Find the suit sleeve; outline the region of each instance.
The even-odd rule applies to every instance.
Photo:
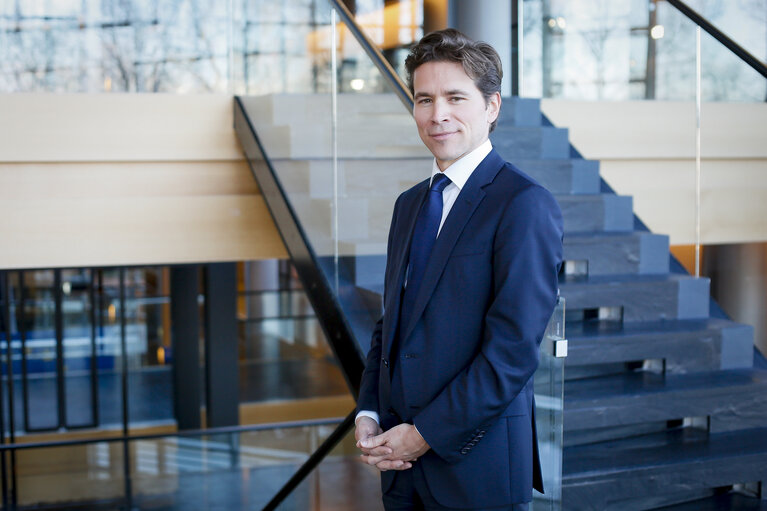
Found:
[[[493,244],[493,295],[485,315],[481,347],[474,360],[451,381],[414,419],[414,424],[435,453],[448,462],[456,462],[462,459],[461,448],[479,431],[488,427],[502,414],[531,378],[538,365],[538,347],[555,305],[558,287],[558,272],[562,259],[562,219],[560,210],[552,195],[540,186],[532,185],[519,192],[509,201],[497,227]]]
[[[376,323],[371,339],[370,347],[366,358],[365,367],[361,380],[360,389],[360,393],[357,402],[357,413],[363,410],[375,411],[380,414],[378,394],[378,385],[382,353],[382,339],[383,315]],[[392,252],[392,243],[400,197],[395,202],[392,219],[390,227],[387,248],[387,262],[385,283],[389,281],[390,264]],[[386,304],[387,290],[385,286],[383,300]]]

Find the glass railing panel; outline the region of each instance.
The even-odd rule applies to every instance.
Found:
[[[405,0],[397,2],[385,2],[381,0],[369,0],[364,2],[356,2],[356,9],[353,13],[355,22],[375,47],[381,50],[385,58],[401,79],[405,81],[406,74],[404,64],[410,47],[424,35],[425,14],[426,6],[422,0]],[[351,92],[356,91],[379,92],[383,91],[381,81],[382,77],[376,72],[374,64],[368,59],[354,59],[348,63],[344,61],[347,71],[355,76],[341,76],[339,82],[339,92]],[[431,9],[446,10],[447,6],[437,6],[432,5]],[[342,41],[349,34],[340,36]],[[346,57],[352,56],[347,53]]]
[[[711,35],[701,29],[700,51],[701,55],[701,86],[702,102],[762,102],[767,101],[767,77],[762,75],[732,52]],[[765,64],[764,50],[759,55],[751,53]],[[767,38],[762,32],[762,50],[767,46]]]
[[[366,352],[374,325],[381,313],[386,246],[394,202],[400,193],[430,176],[432,157],[420,140],[411,114],[389,88],[378,69],[372,65],[362,46],[343,24],[339,24],[337,34],[337,60],[349,68],[348,72],[338,73],[335,160],[331,159],[336,177],[332,198],[334,215],[333,219],[337,226],[332,239],[337,257],[329,267],[338,284],[338,295],[347,318],[355,332],[362,352]]]
[[[277,509],[286,510],[300,509],[350,511],[361,509],[372,511],[383,511],[379,470],[363,463],[359,459],[359,452],[356,447],[353,431],[344,438]]]
[[[124,461],[122,444],[114,442],[100,442],[91,444],[18,450],[15,454],[16,462],[16,485],[17,505],[30,508],[75,503],[88,503],[93,504],[105,501],[120,501],[125,494]]]
[[[133,502],[140,509],[151,509],[161,505],[179,509],[261,509],[335,428],[335,422],[325,425],[278,428],[256,431],[219,434],[200,437],[173,437],[131,442],[131,477],[134,489]],[[300,505],[294,509],[310,509]],[[299,499],[297,494],[291,498]]]
[[[684,16],[666,3],[636,2],[621,0],[606,3],[532,0],[523,0],[522,5],[523,29],[521,95],[529,97],[558,98],[580,100],[622,100],[645,99],[681,100],[694,98],[695,48],[694,26]]]
[[[711,2],[703,0],[684,0],[687,5],[720,30],[741,47],[763,62],[767,61],[767,2],[763,0],[750,0],[739,2]]]
[[[559,511],[562,507],[563,414],[564,402],[564,366],[567,353],[567,340],[565,334],[565,299],[559,298],[541,343],[539,367],[535,374],[535,412],[540,461],[542,469],[544,493],[533,492],[533,510]]]
[[[625,0],[603,3],[556,0],[523,0],[522,5],[523,47],[521,90],[522,96],[582,100],[623,100],[646,99],[695,101],[696,24],[667,2],[636,2]],[[764,3],[747,6],[729,2],[690,2],[691,6],[725,32],[758,58],[765,59],[765,43]],[[749,73],[731,61],[732,53],[712,38],[712,50],[704,52],[708,59],[709,76],[703,79],[721,86],[717,89],[709,87],[703,98],[709,101],[762,101],[765,97],[738,82],[743,79],[750,81]],[[729,79],[735,86],[725,87]]]
[[[263,429],[204,435],[174,436],[154,436],[127,440],[128,460],[124,456],[124,443],[120,441],[100,441],[78,444],[21,448],[16,451],[16,505],[23,507],[71,506],[84,507],[92,505],[121,507],[127,501],[133,509],[261,509],[339,424],[334,419],[312,424],[288,424]],[[307,502],[306,497],[296,493],[289,498],[293,501]],[[126,461],[130,476],[129,482],[125,479]],[[301,505],[295,509],[309,509]]]

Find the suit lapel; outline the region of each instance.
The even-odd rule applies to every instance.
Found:
[[[483,187],[491,183],[505,162],[496,151],[492,150],[473,172],[461,191],[447,217],[433,248],[417,295],[414,304],[414,309],[409,316],[409,323],[404,331],[404,338],[408,337],[425,308],[438,282],[454,246],[469,220],[485,196]]]
[[[397,247],[394,253],[393,263],[395,264],[393,274],[393,282],[387,282],[388,299],[386,305],[386,314],[391,314],[389,324],[393,326],[390,328],[384,341],[384,350],[388,357],[396,334],[400,311],[401,293],[408,264],[410,244],[418,213],[429,187],[430,179],[418,184],[419,189],[413,195],[412,200],[403,203],[401,209],[398,213],[399,225],[394,237],[397,242]]]

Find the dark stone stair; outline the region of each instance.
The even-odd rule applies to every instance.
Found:
[[[596,194],[600,193],[599,161],[568,158],[566,159],[510,159],[511,162],[521,170],[536,180],[554,194]]]
[[[696,493],[702,497],[713,489],[746,482],[767,481],[767,427],[713,434],[696,428],[677,428],[662,432],[593,444],[570,447],[565,450],[563,467],[563,508],[569,510],[617,510],[648,509],[692,499]]]
[[[641,322],[624,324],[604,322],[580,322],[567,324],[566,333],[569,343],[568,356],[566,360],[566,375],[581,367],[618,363],[622,365],[626,363],[647,360],[661,360],[666,374],[679,374],[753,367],[753,327],[721,319],[696,320]]]
[[[566,234],[581,233],[620,232],[630,232],[634,231],[633,206],[632,197],[609,194],[597,194],[595,195],[554,195],[562,211],[564,222],[564,229]]]
[[[619,276],[597,277],[586,279],[565,279],[560,284],[561,295],[566,299],[567,309],[585,312],[588,318],[588,311],[608,308],[619,310],[617,318],[625,323],[639,321],[643,322],[667,319],[700,319],[707,318],[709,309],[708,302],[709,280],[682,275],[669,274],[656,276]]]
[[[767,373],[750,369],[741,369],[680,375],[666,375],[645,371],[571,381],[567,384],[564,414],[565,432],[638,424],[644,422],[683,420],[688,418],[705,419],[710,432],[721,432],[736,429],[763,427],[767,429]]]
[[[609,233],[569,234],[564,240],[564,260],[572,262],[583,262],[583,275],[594,276],[631,274],[646,275],[660,275],[669,273],[669,241],[668,236],[635,231],[628,233]]]
[[[494,147],[502,157],[509,161],[514,161],[524,159],[557,159],[568,158],[570,154],[567,130],[562,128],[535,126],[512,126],[499,124],[490,137]]]

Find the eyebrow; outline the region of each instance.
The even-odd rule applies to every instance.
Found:
[[[461,95],[465,96],[470,94],[466,90],[455,89],[453,90],[447,90],[444,94],[448,96]],[[433,95],[426,92],[416,92],[414,98],[426,97],[430,97]]]

